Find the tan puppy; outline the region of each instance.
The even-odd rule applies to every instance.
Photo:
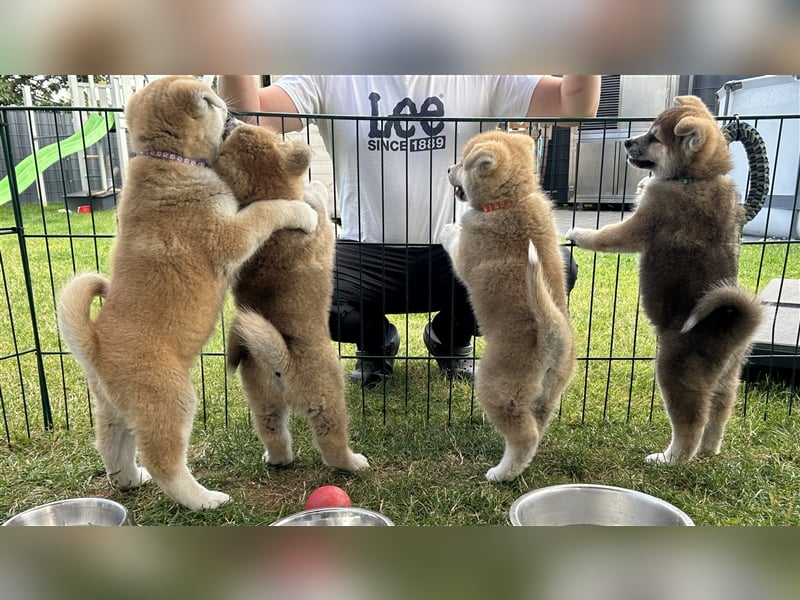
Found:
[[[132,159],[118,213],[118,230],[113,253],[111,282],[98,274],[81,274],[67,283],[61,292],[58,314],[61,335],[85,371],[96,406],[96,444],[111,482],[123,488],[137,487],[152,477],[168,496],[191,509],[213,508],[230,499],[226,494],[204,488],[192,477],[185,460],[197,401],[189,371],[216,323],[230,277],[276,229],[288,227],[312,231],[317,225],[317,214],[307,203],[288,201],[255,204],[241,210],[231,190],[208,165],[218,159],[227,115],[225,103],[207,86],[192,78],[170,77],[154,81],[132,96],[125,110],[133,150],[139,155]],[[103,297],[102,306],[94,319],[89,316],[94,298]],[[137,447],[143,469],[135,465]]]
[[[677,105],[658,116],[646,134],[625,141],[630,165],[652,171],[652,176],[643,187],[636,212],[625,221],[596,230],[574,228],[565,236],[581,247],[596,251],[640,253],[640,290],[645,310],[659,338],[655,365],[657,378],[672,426],[672,441],[665,451],[649,455],[646,461],[671,464],[692,460],[693,456],[718,454],[737,393],[740,370],[762,313],[757,297],[737,286],[740,233],[744,215],[742,206],[737,202],[734,182],[726,175],[732,166],[727,139],[701,100],[693,96],[676,97]]]
[[[336,350],[331,341],[328,323],[333,284],[332,277],[335,241],[335,232],[325,209],[326,188],[314,181],[305,194],[319,215],[317,228],[309,235],[296,231],[276,232],[241,269],[233,286],[237,312],[228,336],[228,362],[232,369],[238,367],[258,433],[266,449],[264,461],[274,465],[287,465],[293,460],[292,442],[286,421],[291,408],[298,409],[308,417],[315,443],[326,465],[351,471],[368,467],[367,459],[349,449],[343,375]],[[244,207],[270,203],[277,198],[302,198],[311,155],[309,145],[283,141],[279,135],[261,127],[242,125],[232,131],[214,168],[230,186]]]
[[[456,272],[468,288],[472,305],[485,341],[484,352],[475,376],[476,393],[490,420],[505,438],[505,451],[500,463],[485,474],[489,481],[506,481],[517,477],[530,463],[574,367],[573,338],[568,314],[563,257],[558,247],[556,227],[551,214],[551,204],[541,191],[535,169],[533,143],[529,136],[492,131],[480,134],[468,141],[461,161],[449,169],[449,179],[459,199],[469,203],[471,209],[462,218],[459,225],[447,225],[440,241],[452,259]]]

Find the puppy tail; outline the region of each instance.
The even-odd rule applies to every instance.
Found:
[[[232,322],[228,337],[228,355],[227,362],[229,370],[234,371],[242,360],[249,357],[265,368],[279,376],[288,370],[290,362],[289,350],[281,333],[268,321],[258,313],[248,309],[239,309]]]
[[[549,287],[544,279],[538,252],[532,240],[529,240],[528,249],[528,257],[526,273],[526,281],[528,293],[528,300],[529,306],[532,312],[542,318],[550,318],[546,315],[541,314],[545,307],[549,307],[553,305],[551,292]],[[549,309],[546,313],[550,314]]]
[[[529,303],[532,309],[536,307],[536,298],[542,296],[539,292],[544,283],[542,278],[541,265],[538,252],[532,240],[529,239],[528,250],[528,257],[526,273],[526,279]]]
[[[97,273],[86,273],[75,276],[67,282],[60,292],[57,313],[58,327],[62,337],[67,346],[79,362],[85,365],[93,363],[98,350],[98,343],[91,314],[91,306],[96,297],[106,298],[110,287],[109,280]]]
[[[718,337],[726,338],[732,341],[746,341],[754,334],[763,318],[763,306],[761,302],[755,295],[735,284],[723,284],[711,288],[697,303],[681,329],[681,333],[686,334],[693,330],[700,328],[716,333]]]

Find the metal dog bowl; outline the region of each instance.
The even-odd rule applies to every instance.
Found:
[[[591,525],[601,526],[694,526],[693,522],[685,513],[666,501],[641,492],[612,486],[588,484],[566,484],[542,488],[524,494],[512,504],[509,514],[511,524],[517,526]]]
[[[107,499],[97,498],[76,498],[57,501],[38,506],[17,514],[4,522],[2,526],[125,526],[133,524],[125,507],[118,503]]]
[[[279,519],[270,525],[275,526],[392,526],[395,524],[390,519],[379,513],[364,508],[348,507],[327,507],[307,510]]]

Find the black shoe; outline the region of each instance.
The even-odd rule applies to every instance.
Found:
[[[455,347],[449,352],[436,335],[429,322],[423,330],[423,341],[430,354],[434,356],[441,371],[451,378],[470,380],[474,380],[474,374],[475,360],[473,356],[473,349],[471,345],[462,347]]]
[[[373,387],[393,374],[394,357],[398,354],[400,343],[399,333],[394,325],[390,325],[386,334],[384,346],[376,351],[358,350],[356,352],[357,359],[355,368],[349,375],[350,380],[365,387]]]

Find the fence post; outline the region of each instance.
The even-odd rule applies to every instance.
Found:
[[[18,239],[20,255],[25,283],[33,334],[42,406],[42,416],[45,430],[53,430],[53,420],[42,356],[42,351],[37,322],[31,276],[24,233],[24,228],[16,176],[15,165],[10,151],[11,146],[7,111],[3,110],[0,113],[0,137],[2,141],[3,157],[7,167],[12,209],[14,214],[15,224],[15,231]]]

